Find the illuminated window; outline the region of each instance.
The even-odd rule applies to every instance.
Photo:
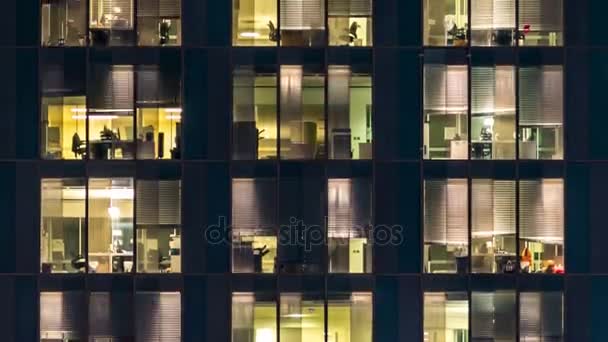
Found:
[[[181,45],[181,0],[138,0],[137,7],[137,27],[138,45],[153,46],[170,46]]]
[[[328,301],[328,342],[372,342],[372,294],[364,292],[355,292],[353,293],[330,293]]]
[[[520,341],[563,341],[564,319],[564,309],[563,292],[551,291],[549,292],[522,292],[519,297],[520,315],[519,333]]]
[[[516,38],[515,8],[517,0],[471,0],[471,44],[477,46],[511,46],[515,44]]]
[[[280,329],[280,339],[284,342],[292,342],[309,341],[320,342],[324,341],[325,329],[324,301],[320,295],[308,293],[282,293],[280,300],[280,319],[279,323]]]
[[[328,17],[329,45],[340,46],[372,46],[372,0],[328,0]]]
[[[516,315],[516,296],[515,291],[509,290],[498,290],[491,292],[485,292],[473,291],[471,295],[471,334],[472,341],[516,341],[517,322]]]
[[[280,41],[282,46],[323,46],[326,44],[325,39],[325,0],[280,0]]]
[[[445,341],[464,342],[468,342],[469,324],[469,308],[467,292],[426,292],[424,296],[424,342],[441,342]]]
[[[41,42],[43,46],[84,46],[86,43],[86,2],[79,0],[41,0]]]
[[[232,3],[233,46],[277,46],[279,39],[277,15],[277,0],[233,0]]]
[[[561,46],[563,43],[563,0],[519,0],[519,28],[520,32],[519,41],[519,46]]]
[[[276,342],[277,338],[277,326],[276,317],[277,313],[276,300],[272,294],[245,292],[232,293],[232,342]]]
[[[423,44],[429,46],[466,46],[468,42],[467,40],[468,32],[468,0],[423,0]]]
[[[83,327],[85,326],[86,308],[85,294],[81,291],[40,292],[40,318],[39,325],[41,342],[54,341],[80,341],[84,339]]]
[[[91,44],[95,46],[122,45],[130,45],[134,43],[136,34],[134,30],[134,14],[135,8],[134,0],[89,0],[89,23]]]
[[[181,299],[181,294],[178,292],[156,292],[148,291],[146,292],[137,292],[135,295],[135,311],[137,314],[137,319],[135,319],[135,330],[136,342],[160,341],[167,342],[181,342],[181,314],[182,310]]]

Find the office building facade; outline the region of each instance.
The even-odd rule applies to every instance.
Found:
[[[326,342],[605,341],[608,335],[602,324],[608,297],[604,218],[608,171],[608,144],[604,134],[608,56],[603,14],[608,6],[599,0],[231,0],[7,0],[0,38],[2,118],[0,141],[0,321],[4,341],[139,341]]]

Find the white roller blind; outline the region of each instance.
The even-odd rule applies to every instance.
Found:
[[[521,31],[525,25],[530,25],[530,31],[562,31],[562,22],[563,0],[519,0],[519,26]]]
[[[540,180],[520,180],[520,201],[519,205],[520,215],[520,237],[526,239],[537,240],[542,242],[559,243],[563,242],[564,226],[564,192],[562,179],[544,179]]]
[[[243,233],[249,232],[250,233],[260,230],[271,229],[275,227],[276,217],[276,185],[274,179],[266,178],[260,178],[256,179],[233,179],[232,184],[232,228]]]
[[[550,65],[552,66],[523,67],[519,70],[519,91],[520,125],[561,125],[563,121],[563,70],[562,66]]]
[[[330,233],[346,233],[352,230],[360,230],[368,227],[371,223],[371,184],[365,179],[330,179],[328,182],[328,222]]]
[[[354,17],[358,16],[363,17],[372,15],[372,5],[371,0],[328,0],[328,16],[339,16]]]
[[[520,295],[520,340],[525,341],[562,341],[563,329],[563,296],[561,292],[522,292]]]
[[[426,180],[424,191],[424,235],[425,243],[452,244],[468,244],[468,214],[467,179],[449,179],[447,180]]]
[[[83,328],[84,323],[83,318],[85,313],[84,308],[84,293],[76,291],[66,291],[64,292],[42,292],[40,295],[40,333],[42,338],[78,338]]]
[[[473,67],[471,71],[472,105],[472,113],[475,114],[515,114],[515,68],[511,66],[480,67]]]
[[[179,292],[138,292],[136,296],[136,342],[181,342],[181,297]]]
[[[299,30],[320,29],[324,29],[325,25],[325,0],[280,0],[280,26],[281,30]]]
[[[467,66],[463,65],[450,65],[428,64],[424,68],[424,107],[425,111],[444,112],[447,114],[460,114],[468,110],[468,77]]]
[[[137,224],[148,225],[177,225],[181,224],[181,186],[179,180],[138,180],[136,194]]]
[[[472,184],[472,234],[490,234],[494,235],[509,234],[515,234],[516,229],[515,225],[516,217],[516,186],[515,181],[503,180],[479,179],[473,179]]]

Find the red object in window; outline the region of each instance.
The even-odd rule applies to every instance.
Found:
[[[530,24],[524,24],[523,29],[524,34],[526,34],[530,32]]]
[[[554,267],[554,273],[557,274],[564,274],[564,269],[563,265],[558,265]]]

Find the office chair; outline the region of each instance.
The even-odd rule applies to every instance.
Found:
[[[82,155],[83,159],[86,154],[86,143],[80,139],[80,138],[77,132],[75,132],[72,138],[72,152],[74,153],[75,157],[78,157],[78,155]]]
[[[272,21],[269,21],[267,25],[269,29],[269,40],[275,42],[277,42],[279,39],[279,33]]]

